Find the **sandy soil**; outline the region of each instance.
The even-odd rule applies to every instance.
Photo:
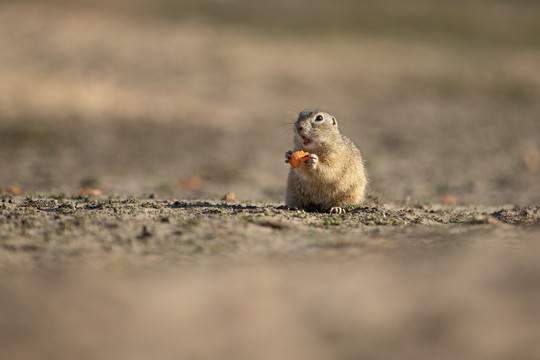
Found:
[[[350,207],[344,215],[320,213],[307,213],[301,210],[288,210],[277,204],[164,200],[127,198],[123,199],[96,199],[80,196],[74,199],[54,198],[28,198],[4,196],[2,200],[1,228],[2,264],[3,269],[52,269],[90,266],[100,268],[114,267],[142,261],[142,265],[162,267],[236,259],[241,263],[272,259],[294,259],[314,261],[333,255],[341,261],[349,256],[355,261],[376,256],[380,253],[385,256],[398,256],[411,250],[443,252],[450,249],[477,245],[501,231],[501,243],[493,245],[505,247],[522,242],[519,235],[523,231],[524,242],[534,235],[537,228],[540,206],[491,208],[485,207],[475,208],[419,205],[402,207],[385,204],[368,203],[358,207]]]
[[[321,359],[336,358],[426,358],[503,359],[514,357],[533,360],[539,352],[540,316],[539,256],[540,252],[540,206],[491,208],[479,208],[366,204],[339,216],[281,209],[278,204],[164,200],[151,199],[31,198],[3,196],[0,220],[0,309],[2,313],[0,345],[9,359],[117,358],[121,359],[170,358],[230,359],[273,358]]]

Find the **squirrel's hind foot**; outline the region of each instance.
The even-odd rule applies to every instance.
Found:
[[[347,213],[346,212],[346,210],[340,207],[332,207],[329,212],[331,214],[335,214],[339,215]]]

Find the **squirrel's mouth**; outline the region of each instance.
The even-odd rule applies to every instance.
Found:
[[[303,146],[307,146],[311,143],[311,139],[310,139],[307,137],[299,134],[300,138],[301,137],[303,141]]]

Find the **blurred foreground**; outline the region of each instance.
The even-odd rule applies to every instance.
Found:
[[[279,209],[276,205],[176,201],[145,199],[69,199],[4,197],[0,228],[0,348],[7,359],[179,359],[362,359],[536,359],[540,349],[540,221],[540,206],[499,208],[404,207],[370,204],[340,216]]]
[[[435,262],[404,266],[388,263],[373,267],[358,264],[294,265],[264,264],[177,272],[169,274],[122,277],[98,274],[50,276],[19,276],[1,278],[1,309],[0,342],[3,356],[10,359],[196,359],[391,359],[460,359],[491,360],[517,358],[527,360],[537,359],[540,348],[540,297],[538,251],[536,247],[534,255],[514,254],[510,256],[477,254],[439,259]]]

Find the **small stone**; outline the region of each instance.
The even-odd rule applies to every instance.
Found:
[[[472,225],[485,224],[497,224],[498,222],[494,217],[490,216],[479,215],[475,215],[467,221],[467,223]]]
[[[441,197],[441,200],[444,205],[453,205],[453,206],[457,205],[457,200],[454,196],[447,194],[446,194]]]
[[[179,186],[184,189],[195,190],[197,190],[201,188],[203,183],[201,178],[197,176],[190,176],[192,177],[183,178],[178,181]]]
[[[148,231],[148,229],[146,225],[145,224],[142,228],[142,231],[140,235],[138,236],[138,240],[145,244],[148,242],[148,238],[151,237],[152,237],[152,233]]]
[[[102,194],[102,192],[100,189],[88,188],[83,188],[85,189],[80,189],[77,194],[82,196],[85,195],[91,195],[98,196]]]
[[[20,188],[16,186],[12,186],[14,187],[7,187],[5,190],[5,191],[7,194],[16,195],[20,194]]]
[[[537,170],[540,164],[540,153],[536,148],[532,147],[531,147],[527,149],[526,149],[523,154],[523,161],[527,170],[532,172]]]
[[[234,201],[235,199],[235,194],[233,192],[229,192],[223,196],[222,199],[222,200],[227,201]]]

